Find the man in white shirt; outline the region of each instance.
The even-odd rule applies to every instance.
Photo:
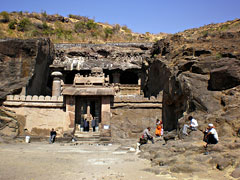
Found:
[[[189,116],[188,119],[190,121],[190,125],[184,124],[182,132],[184,135],[188,135],[187,130],[188,129],[190,129],[192,131],[196,131],[198,126],[197,120],[195,119],[191,116]]]
[[[143,139],[147,140],[146,141],[150,140],[152,143],[153,145],[154,143],[153,136],[150,134],[151,128],[150,127],[146,128],[143,132]]]
[[[217,144],[219,140],[217,131],[216,130],[214,127],[214,125],[210,123],[209,125],[208,123],[208,126],[206,134],[204,138],[204,140],[207,144],[205,146],[206,148],[208,144]]]

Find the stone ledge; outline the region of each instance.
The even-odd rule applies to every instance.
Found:
[[[122,108],[126,107],[131,108],[155,108],[153,109],[157,108],[162,109],[162,103],[114,103],[114,104],[111,108],[115,109],[116,108]]]
[[[21,102],[44,102],[42,103],[48,102],[52,102],[50,103],[54,102],[61,103],[63,102],[63,96],[35,96],[37,95],[32,96],[28,95],[29,96],[17,95],[8,95],[6,100],[8,101]]]
[[[64,107],[64,104],[62,102],[58,103],[41,102],[28,102],[12,101],[5,101],[3,104],[3,105],[8,106],[24,107],[43,107],[56,108],[60,108]]]
[[[140,95],[117,95],[119,96],[115,96],[114,99],[114,103],[126,103],[130,102],[139,103],[162,103],[162,97],[160,96],[157,98],[153,97],[153,96],[149,98],[146,98]]]

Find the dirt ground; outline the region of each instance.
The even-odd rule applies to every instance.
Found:
[[[176,177],[171,177],[169,174],[157,176],[153,173],[147,172],[146,169],[150,167],[150,162],[146,160],[138,158],[135,152],[130,152],[128,147],[124,147],[116,144],[109,145],[89,144],[80,144],[76,145],[67,143],[66,144],[62,143],[49,144],[46,142],[36,142],[32,143],[22,143],[0,144],[0,179],[3,180],[7,179],[26,180],[43,180],[47,179],[70,180],[78,179],[87,180],[134,180],[149,179],[153,180],[158,179],[179,179]]]

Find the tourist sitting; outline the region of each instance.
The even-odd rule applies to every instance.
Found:
[[[55,141],[56,136],[57,134],[55,130],[54,129],[53,127],[50,133],[49,143],[54,143]]]
[[[152,135],[150,134],[151,128],[150,127],[146,128],[143,132],[142,139],[143,139],[142,143],[140,139],[140,144],[146,144],[148,141],[149,139],[152,143],[153,145],[154,143],[154,141]]]
[[[163,135],[162,122],[163,121],[161,121],[158,119],[157,118],[156,124],[156,128],[155,133],[156,137],[161,137]]]
[[[213,124],[208,124],[208,128],[207,129],[204,133],[204,140],[206,143],[205,147],[209,146],[207,145],[210,144],[217,144],[219,140],[218,138],[218,134],[216,130],[217,129],[215,129]]]
[[[195,119],[191,116],[189,116],[188,119],[190,122],[190,124],[189,125],[185,124],[184,125],[182,131],[183,135],[188,135],[187,130],[190,129],[192,131],[196,131],[198,126],[197,120]]]

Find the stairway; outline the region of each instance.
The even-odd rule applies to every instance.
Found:
[[[96,143],[100,142],[100,132],[81,132],[77,131],[76,133],[75,131],[74,137],[75,137],[77,141],[86,142]]]

